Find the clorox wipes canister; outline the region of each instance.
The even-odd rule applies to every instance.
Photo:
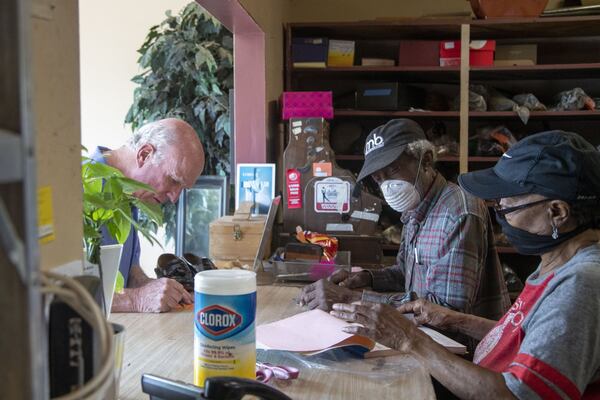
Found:
[[[194,384],[203,388],[206,378],[217,376],[229,376],[255,379],[256,357],[255,328],[256,302],[256,274],[250,271],[240,270],[206,270],[195,275],[194,352]]]

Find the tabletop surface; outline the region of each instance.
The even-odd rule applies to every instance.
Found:
[[[368,396],[374,399],[391,398],[436,399],[429,375],[415,360],[407,356],[387,357],[367,360],[357,359],[331,361],[331,357],[311,358],[267,352],[259,352],[257,359],[263,361],[287,363],[300,368],[300,377],[295,381],[275,382],[274,386],[294,399],[364,399]],[[160,314],[112,314],[110,320],[125,326],[124,358],[119,393],[119,399],[148,399],[141,391],[140,379],[144,372],[186,382],[193,382],[193,314],[190,310]],[[257,292],[257,325],[288,317],[304,310],[296,304],[295,298],[299,293],[300,288],[285,286],[259,286]]]

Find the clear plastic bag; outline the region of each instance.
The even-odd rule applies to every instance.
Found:
[[[419,367],[418,363],[411,357],[407,355],[402,355],[385,357],[363,358],[348,350],[340,349],[334,349],[315,355],[307,356],[291,352],[268,350],[257,350],[257,361],[270,363],[277,365],[284,365],[299,368],[301,376],[303,370],[325,370],[329,372],[338,372],[349,375],[355,375],[369,378],[370,379],[380,379],[386,381],[390,381],[397,377],[404,372],[408,372]]]
[[[446,127],[444,123],[438,121],[433,124],[431,128],[427,130],[426,135],[427,139],[435,146],[436,156],[454,155],[458,155],[459,147],[458,142],[451,135],[447,133]]]
[[[487,104],[485,98],[481,95],[475,92],[470,90],[469,93],[469,111],[487,111]],[[451,102],[451,108],[454,112],[460,110],[460,95]]]
[[[477,139],[477,154],[483,156],[496,156],[504,153],[513,145],[517,142],[517,140],[509,129],[505,126],[487,126],[479,129],[475,137],[473,138]]]
[[[572,111],[588,109],[589,110],[595,110],[596,105],[593,99],[585,93],[583,89],[579,88],[575,88],[570,90],[561,92],[555,97],[556,104],[552,107],[551,111]]]
[[[513,100],[520,106],[528,108],[531,111],[546,111],[547,107],[542,103],[539,100],[534,94],[530,93],[524,93],[513,96]]]

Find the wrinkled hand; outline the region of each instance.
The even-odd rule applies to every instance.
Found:
[[[361,304],[334,304],[331,314],[336,317],[351,322],[360,324],[363,326],[353,325],[342,328],[346,333],[355,334],[368,337],[375,341],[393,349],[407,353],[414,348],[416,343],[423,339],[424,333],[419,330],[413,322],[408,319],[390,305],[382,304],[363,303]]]
[[[419,299],[405,304],[404,304],[396,309],[401,313],[413,313],[415,321],[420,325],[429,325],[444,330],[450,330],[452,323],[453,315],[454,317],[458,313],[445,307],[435,304],[423,299]]]
[[[362,271],[355,273],[351,273],[345,270],[338,270],[328,278],[331,282],[340,286],[350,288],[348,289],[359,288],[373,285],[371,275],[368,271]]]
[[[325,279],[322,279],[314,283],[308,285],[303,288],[299,298],[299,303],[302,305],[306,305],[311,309],[321,309],[325,311],[329,311],[334,303],[348,303],[360,300],[361,298],[361,293],[339,286]]]
[[[184,288],[180,283],[172,279],[165,278],[151,280],[143,286],[131,290],[131,298],[134,311],[139,312],[166,312],[180,307],[179,303],[189,304],[193,303],[193,298]]]

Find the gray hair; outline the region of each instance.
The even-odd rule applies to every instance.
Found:
[[[151,160],[152,164],[157,164],[163,160],[165,151],[172,143],[173,145],[174,136],[172,132],[173,127],[171,126],[163,120],[148,123],[138,128],[128,140],[127,145],[135,151],[138,151],[143,145],[150,144],[155,148],[155,152]]]
[[[434,164],[437,160],[435,147],[432,143],[424,139],[422,139],[408,144],[406,151],[406,154],[410,155],[419,160],[426,152],[430,151],[432,154],[432,160]]]

